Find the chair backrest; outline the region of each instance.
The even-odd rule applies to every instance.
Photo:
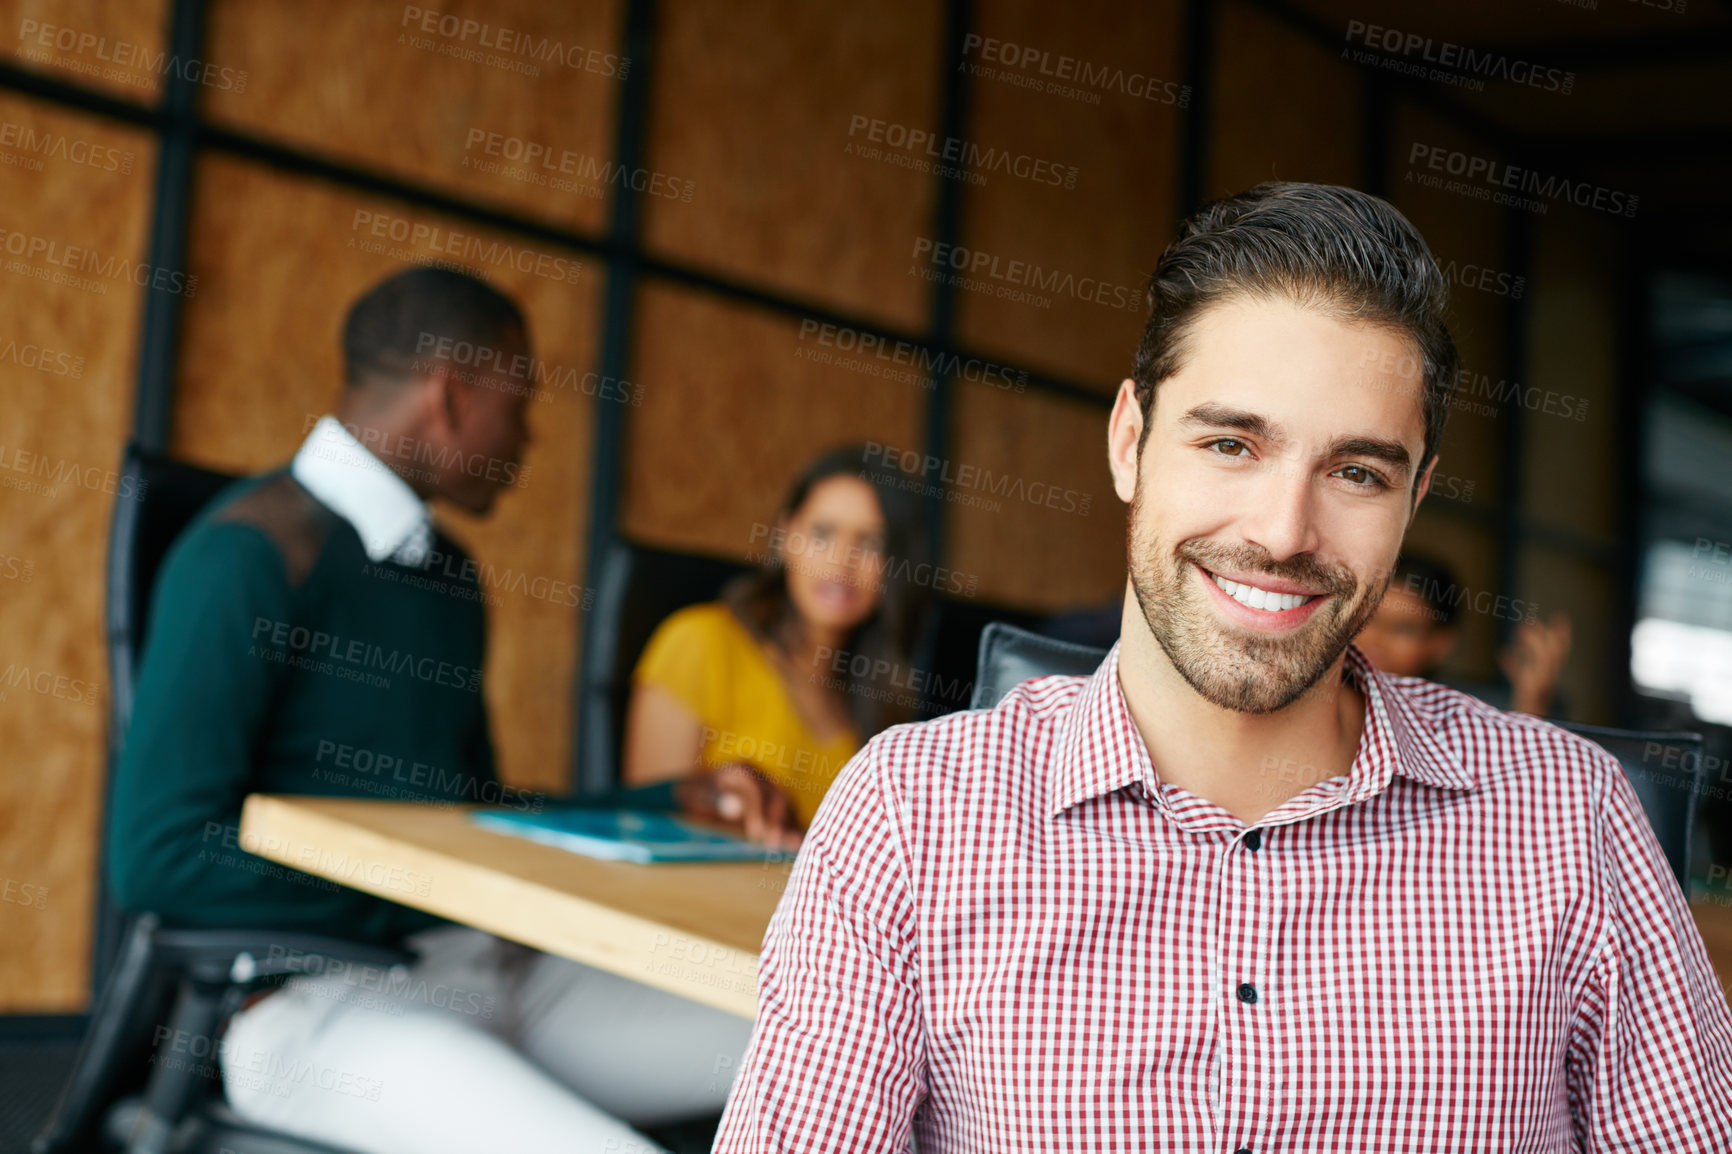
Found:
[[[106,780],[111,782],[133,706],[137,668],[144,649],[150,599],[161,563],[175,539],[201,510],[238,477],[189,465],[129,443],[124,452],[108,541],[105,624],[110,680]],[[94,989],[103,989],[125,921],[109,895],[105,867],[99,867],[92,980]],[[105,802],[100,846],[106,846],[108,816]]]
[[[970,709],[992,708],[1018,683],[1031,678],[1055,674],[1092,675],[1107,655],[1108,650],[1050,638],[1004,622],[995,621],[986,625],[980,635],[974,689]]]
[[[1636,793],[1675,876],[1688,895],[1692,836],[1700,791],[1705,739],[1701,733],[1674,731],[1636,731],[1558,721],[1553,723],[1599,744],[1619,761]]]
[[[976,690],[978,655],[983,634],[995,623],[1027,628],[1042,619],[1041,615],[974,599],[934,593],[922,605],[922,617],[909,659],[923,679],[919,717],[928,718],[971,707]]]
[[[1688,894],[1691,838],[1699,792],[1705,739],[1699,733],[1622,730],[1567,722],[1552,723],[1601,745],[1622,764],[1675,877]],[[991,708],[1021,680],[1051,674],[1092,674],[1108,651],[1047,638],[995,621],[981,635],[973,708]]]
[[[715,598],[726,581],[752,567],[739,561],[662,550],[624,540],[614,541],[603,562],[587,627],[590,632],[584,655],[578,739],[577,793],[597,793],[617,784],[626,712],[634,667],[657,626],[676,609]]]
[[[588,625],[591,634],[585,651],[579,717],[577,793],[598,793],[617,784],[632,671],[657,626],[670,614],[688,605],[716,598],[725,582],[753,567],[734,560],[662,550],[627,540],[616,540],[601,567]],[[923,673],[921,716],[928,717],[966,707],[974,678],[976,645],[984,627],[997,617],[1032,623],[1038,616],[963,598],[933,597],[924,607],[910,662]]]
[[[125,451],[109,535],[106,607],[106,628],[111,681],[110,745],[116,752],[131,711],[137,665],[143,651],[150,599],[161,563],[177,536],[205,506],[238,477],[178,462],[130,443]]]

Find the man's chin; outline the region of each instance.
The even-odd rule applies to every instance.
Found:
[[[1218,670],[1203,672],[1180,670],[1195,691],[1206,700],[1220,708],[1248,715],[1265,715],[1278,712],[1297,701],[1314,688],[1322,676],[1322,671],[1309,677],[1278,677],[1269,671]]]
[[[482,493],[465,495],[464,499],[455,502],[463,511],[478,517],[488,516],[493,510],[499,494],[498,489],[489,489]]]
[[[1303,642],[1311,639],[1302,635],[1274,640],[1235,626],[1223,627],[1207,647],[1208,655],[1202,662],[1173,663],[1192,688],[1212,704],[1237,712],[1260,715],[1276,712],[1298,700],[1314,688],[1345,649],[1345,643],[1332,655],[1325,656]]]

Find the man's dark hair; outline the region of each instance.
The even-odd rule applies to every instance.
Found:
[[[1423,369],[1424,446],[1414,481],[1438,451],[1458,367],[1458,354],[1445,322],[1449,286],[1423,238],[1401,213],[1382,199],[1348,188],[1308,183],[1268,182],[1209,204],[1181,224],[1177,237],[1162,254],[1147,290],[1150,313],[1137,352],[1132,375],[1147,438],[1156,386],[1181,367],[1186,338],[1199,314],[1211,305],[1234,297],[1285,298],[1328,315],[1396,329],[1414,339]]]
[[[1417,554],[1403,553],[1397,557],[1390,584],[1390,588],[1404,590],[1424,602],[1435,625],[1441,629],[1453,625],[1457,606],[1462,597],[1453,571],[1443,563]]]
[[[499,350],[516,333],[527,332],[522,312],[511,299],[475,274],[444,267],[418,266],[391,275],[375,285],[350,307],[342,333],[345,382],[351,389],[375,380],[400,378],[413,373],[418,362],[454,359],[448,351],[461,343],[469,346],[468,354],[456,356],[455,363],[472,368],[488,365],[496,357],[477,359],[477,350]]]

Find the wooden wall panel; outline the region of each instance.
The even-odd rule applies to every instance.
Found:
[[[175,455],[224,469],[256,471],[288,460],[304,438],[309,420],[333,408],[341,389],[340,326],[350,304],[368,286],[413,259],[428,260],[432,248],[372,240],[373,221],[455,230],[522,248],[513,238],[477,230],[463,223],[226,159],[206,158],[198,169],[191,264],[201,283],[186,317],[172,441]],[[493,263],[466,262],[518,299],[530,319],[536,353],[565,385],[530,405],[532,443],[524,459],[528,480],[503,492],[491,518],[482,522],[439,503],[436,513],[480,562],[498,567],[500,603],[490,605],[487,691],[503,778],[519,787],[565,789],[573,724],[569,708],[583,608],[512,592],[511,572],[582,586],[594,413],[596,399],[581,392],[581,380],[593,367],[601,269],[585,262],[575,283],[518,271],[502,247]],[[544,268],[568,270],[575,253],[531,247]],[[376,214],[356,227],[357,214]]]
[[[876,5],[816,5],[795,0],[765,0],[719,5],[696,0],[668,0],[660,5],[649,150],[649,167],[696,183],[691,203],[654,197],[646,207],[645,242],[660,254],[908,329],[925,329],[929,296],[925,283],[908,275],[908,254],[917,237],[930,232],[936,193],[934,178],[894,161],[924,159],[924,151],[871,140],[914,131],[938,135],[939,94],[936,76],[943,6],[934,0],[908,0]]]
[[[982,599],[1046,611],[1090,607],[1123,598],[1128,506],[1114,492],[1106,455],[1107,407],[1043,393],[1017,393],[981,383],[959,381],[948,474],[952,479],[947,524],[948,566],[977,580]]]
[[[533,0],[447,0],[419,7],[383,0],[218,0],[210,14],[210,55],[248,71],[246,90],[207,88],[204,110],[215,120],[370,169],[380,170],[572,228],[600,230],[618,171],[612,165],[613,134],[620,91],[631,64],[621,56],[621,1],[552,5]]]
[[[1212,112],[1208,143],[1210,168],[1206,194],[1211,197],[1232,194],[1266,180],[1294,180],[1360,186],[1363,170],[1364,83],[1354,67],[1304,34],[1243,0],[1230,0],[1220,8]]]
[[[1021,0],[977,8],[979,45],[949,67],[970,69],[968,141],[990,156],[1008,155],[1055,166],[1056,184],[1044,169],[1024,168],[1028,176],[980,165],[964,191],[963,254],[916,253],[907,243],[900,254],[916,273],[957,277],[958,329],[964,343],[1012,362],[1082,381],[1110,397],[1129,371],[1145,313],[1144,288],[1175,223],[1177,125],[1190,103],[1178,55],[1178,5],[1172,0],[1133,6],[1098,3],[1062,6]]]
[[[7,205],[0,240],[0,539],[0,743],[7,765],[0,777],[0,1012],[73,1012],[85,1006],[105,758],[108,682],[102,625],[106,542],[114,502],[122,499],[115,470],[131,427],[138,330],[150,270],[145,261],[155,147],[145,134],[5,93],[0,100],[0,198]]]
[[[1423,180],[1434,175],[1424,158],[1410,162],[1416,146],[1492,156],[1496,153],[1453,126],[1406,104],[1398,104],[1392,117],[1388,199],[1407,216],[1424,237],[1446,274],[1452,277],[1450,326],[1464,366],[1463,386],[1447,421],[1438,469],[1463,488],[1471,484],[1474,503],[1483,507],[1497,502],[1505,491],[1501,462],[1499,410],[1494,400],[1498,382],[1509,378],[1517,368],[1503,363],[1507,328],[1516,281],[1505,252],[1506,221],[1501,208],[1473,198],[1426,185]],[[1532,282],[1525,282],[1520,291],[1531,292]],[[1463,281],[1491,285],[1490,291]]]
[[[670,547],[733,557],[764,549],[764,526],[770,524],[792,477],[817,453],[842,443],[871,440],[902,447],[922,444],[928,390],[922,385],[882,375],[906,370],[892,362],[858,354],[849,338],[802,327],[802,321],[651,282],[639,296],[633,376],[644,401],[628,413],[622,521],[626,535]]]
[[[1525,420],[1522,452],[1524,512],[1530,517],[1592,537],[1609,539],[1621,528],[1616,524],[1620,486],[1634,483],[1618,452],[1619,337],[1616,228],[1578,212],[1541,219],[1535,239],[1533,293],[1530,308],[1529,366],[1524,383]]]
[[[130,0],[123,4],[107,0],[0,0],[0,50],[10,63],[141,104],[154,104],[160,96],[164,76],[172,72],[211,86],[245,84],[232,68],[225,74],[219,60],[181,61],[167,53],[170,0]]]

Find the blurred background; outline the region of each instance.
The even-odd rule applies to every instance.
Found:
[[[0,971],[0,1020],[19,1031],[77,1022],[90,1003],[106,761],[105,557],[127,442],[229,473],[285,462],[340,392],[339,323],[364,287],[411,261],[451,260],[474,268],[525,303],[544,385],[524,472],[487,521],[440,513],[492,573],[487,689],[505,781],[558,794],[574,785],[583,661],[598,559],[615,540],[740,561],[763,548],[764,522],[801,463],[846,440],[917,454],[937,557],[980,613],[1035,619],[1116,600],[1124,586],[1124,516],[1104,464],[1105,417],[1140,333],[1142,286],[1179,220],[1206,200],[1270,178],[1345,183],[1389,198],[1421,228],[1451,280],[1465,371],[1433,486],[1408,544],[1453,566],[1464,590],[1449,675],[1488,682],[1524,606],[1570,615],[1575,641],[1558,693],[1572,721],[1707,732],[1700,864],[1731,861],[1732,564],[1732,5],[1722,0],[1530,0],[1445,6],[1348,0],[1163,0],[1134,4],[898,0],[866,6],[778,0],[496,0],[415,6],[381,0],[45,0],[0,3]]]

